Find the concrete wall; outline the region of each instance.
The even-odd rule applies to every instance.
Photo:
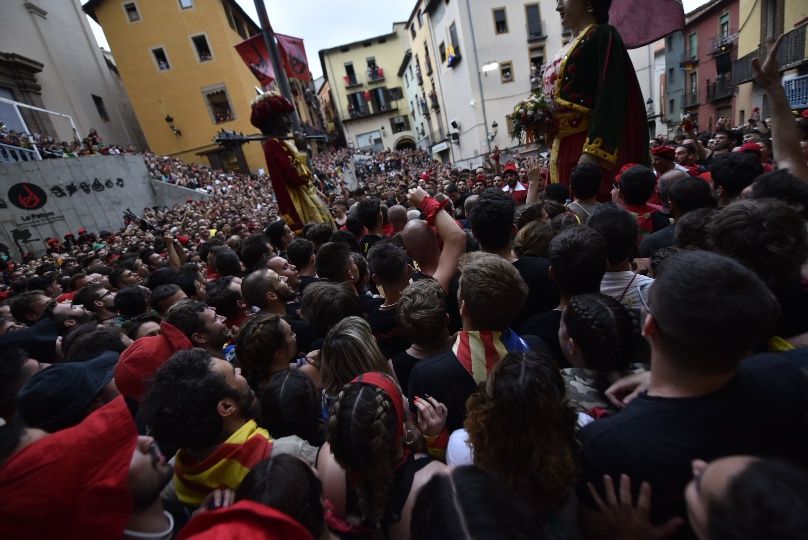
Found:
[[[79,226],[97,234],[100,230],[118,231],[123,225],[123,211],[127,208],[140,215],[145,207],[186,202],[189,197],[202,198],[208,196],[191,190],[157,182],[157,194],[149,178],[145,163],[141,155],[122,155],[50,160],[0,165],[0,242],[8,246],[15,258],[21,257],[21,250],[39,255],[45,252],[45,239],[49,237],[63,238],[68,232],[77,233]]]
[[[167,183],[157,180],[151,180],[151,188],[154,194],[154,203],[157,205],[171,207],[175,205],[186,203],[189,199],[196,200],[204,200],[210,198],[209,194],[200,192],[195,190]],[[138,213],[133,207],[132,210]]]

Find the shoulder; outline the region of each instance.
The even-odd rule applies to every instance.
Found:
[[[462,369],[456,356],[452,351],[446,351],[422,360],[418,361],[412,370],[412,374],[419,374],[437,371],[441,371],[456,365]]]
[[[589,38],[593,41],[601,43],[610,41],[614,44],[618,44],[622,47],[624,47],[622,38],[616,28],[608,24],[601,24],[599,25],[595,25],[590,32]]]

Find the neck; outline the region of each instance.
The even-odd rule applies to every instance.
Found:
[[[596,23],[595,18],[591,14],[587,14],[587,15],[577,22],[570,25],[570,29],[572,34],[576,36],[588,26]]]
[[[213,347],[207,347],[206,349],[211,356],[215,358],[222,359],[224,359],[223,354],[221,348],[217,349]]]
[[[432,276],[437,269],[439,260],[439,252],[433,256],[431,255],[425,258],[417,260],[418,265],[419,269],[423,274],[427,275]]]
[[[498,255],[510,262],[513,262],[515,259],[510,244],[502,249],[496,251],[484,249],[485,252],[493,254]]]
[[[159,533],[165,531],[169,524],[168,520],[165,515],[161,499],[158,496],[153,503],[146,509],[133,513],[125,528],[133,532],[150,533]],[[128,537],[125,533],[124,537]]]
[[[299,276],[310,277],[314,277],[316,274],[315,270],[313,265],[311,265],[301,269],[300,267],[298,270],[298,274]]]
[[[384,291],[385,298],[384,299],[384,305],[388,305],[396,304],[400,300],[403,289],[407,286],[408,282],[404,282],[406,283],[402,286],[401,284],[381,284]]]
[[[563,311],[567,307],[568,303],[568,297],[564,293],[560,293],[560,298],[558,307],[555,309]]]
[[[631,265],[629,261],[624,261],[615,265],[609,264],[607,271],[611,272],[626,271],[631,271]]]
[[[368,234],[370,235],[374,235],[381,236],[382,234],[382,226],[380,225],[368,230]]]
[[[596,196],[593,196],[593,197],[585,199],[575,197],[574,201],[580,204],[596,204],[597,202]]]
[[[413,343],[407,350],[407,354],[416,358],[423,359],[430,357],[440,352],[448,350],[452,346],[452,341],[448,340],[448,331],[447,336],[443,338],[438,342],[433,344],[425,344],[421,345]]]
[[[262,311],[265,313],[280,315],[282,316],[287,314],[286,310],[284,305],[279,302],[270,302]]]
[[[658,397],[677,398],[698,397],[715,392],[726,386],[735,374],[734,370],[728,373],[714,374],[695,374],[677,369],[670,361],[661,354],[652,351],[651,366],[651,379],[647,395]]]

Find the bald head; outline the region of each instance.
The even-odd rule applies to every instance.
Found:
[[[394,205],[388,209],[388,220],[393,229],[396,233],[400,231],[404,228],[408,220],[407,211],[402,205]]]
[[[428,225],[426,221],[417,219],[408,222],[402,232],[402,238],[405,248],[416,262],[433,258],[437,252],[438,257],[440,252],[436,234]]]
[[[418,210],[412,209],[407,212],[407,217],[408,221],[417,220],[420,218],[420,211]]]
[[[479,195],[473,194],[466,198],[464,202],[464,213],[467,219],[469,217],[474,206],[479,200]]]
[[[658,190],[660,198],[666,206],[669,204],[669,192],[672,185],[682,179],[690,176],[687,172],[676,169],[673,169],[661,175],[658,181]]]

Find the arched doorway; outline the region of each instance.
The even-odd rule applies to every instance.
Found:
[[[410,150],[415,149],[415,142],[412,138],[408,137],[403,137],[397,141],[396,140],[395,147],[396,150],[406,150],[406,149]]]

